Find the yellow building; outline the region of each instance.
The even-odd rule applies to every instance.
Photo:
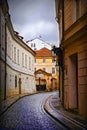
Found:
[[[44,47],[45,48],[42,48],[39,50],[34,51],[36,52],[35,61],[35,68],[36,82],[37,91],[38,89],[41,90],[49,90],[47,91],[51,90],[55,90],[58,89],[58,71],[55,66],[55,63],[52,59],[52,55],[51,50],[48,49]]]
[[[66,109],[69,109],[76,110],[78,113],[80,115],[86,119],[87,119],[87,78],[87,0],[55,0],[56,6],[56,19],[59,24],[60,38],[60,47],[62,51],[63,55],[63,64],[62,69],[60,66],[60,97],[61,101]]]

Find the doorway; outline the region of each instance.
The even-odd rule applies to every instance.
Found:
[[[19,94],[21,94],[21,78],[19,78]]]
[[[72,109],[78,109],[78,58],[77,53],[72,55],[69,57],[69,71],[68,69],[69,75],[69,108]]]
[[[45,91],[46,89],[46,79],[44,79],[38,78],[36,81],[36,90],[39,91]]]

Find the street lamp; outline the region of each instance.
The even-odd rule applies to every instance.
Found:
[[[58,56],[58,62],[57,60],[58,63],[56,64],[62,68],[63,67],[62,60],[62,52],[61,48],[60,48],[53,46],[51,52],[52,50],[52,57],[55,58],[55,56]]]

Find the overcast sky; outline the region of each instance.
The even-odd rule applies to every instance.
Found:
[[[33,38],[41,36],[43,40],[47,41],[45,42],[53,43],[58,46],[58,25],[55,19],[56,14],[55,11],[55,0],[8,0],[9,8],[9,12],[11,16],[11,20],[15,31],[19,32],[20,35],[23,36],[25,41],[27,41],[33,39]]]

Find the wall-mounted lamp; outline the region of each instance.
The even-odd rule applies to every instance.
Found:
[[[61,48],[60,48],[53,46],[52,49],[52,57],[55,58],[53,57],[58,56],[58,64],[57,62],[58,66],[62,67],[63,66],[62,63],[62,52]]]

